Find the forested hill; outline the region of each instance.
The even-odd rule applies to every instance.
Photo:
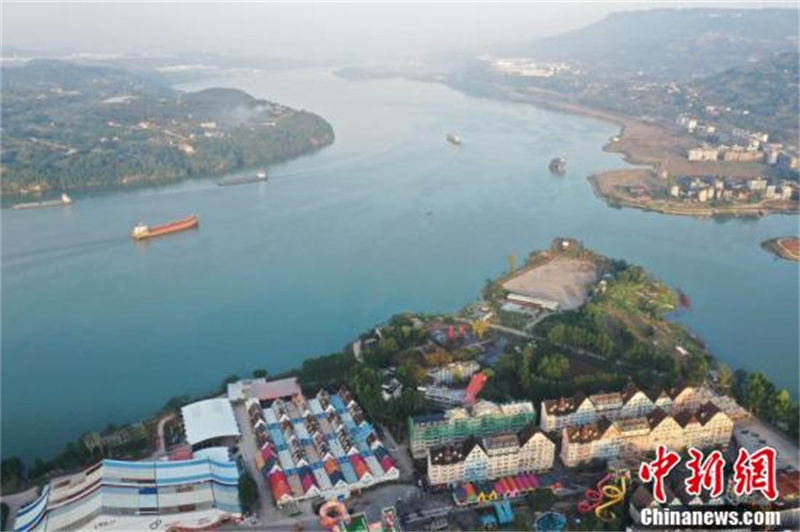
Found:
[[[536,59],[552,61],[565,61],[579,66],[593,75],[622,76],[644,76],[650,79],[679,81],[698,76],[705,76],[753,61],[764,59],[774,54],[798,49],[798,17],[800,13],[797,8],[775,9],[735,9],[693,8],[689,9],[662,9],[616,12],[597,22],[576,30],[536,41],[518,51]]]
[[[722,110],[730,108],[747,111],[736,113],[723,113],[719,120],[734,126],[756,130],[769,131],[774,139],[796,144],[798,137],[798,117],[800,113],[800,103],[797,98],[800,93],[800,55],[796,52],[787,52],[771,58],[741,67],[734,68],[713,76],[698,80],[691,85],[702,104]]]
[[[2,193],[7,196],[42,190],[57,191],[91,187],[163,182],[198,176],[218,175],[241,168],[259,167],[287,160],[334,142],[333,128],[323,119],[312,113],[292,109],[273,102],[257,99],[239,90],[215,88],[192,93],[178,91],[120,69],[80,65],[61,61],[37,60],[20,67],[2,68]]]

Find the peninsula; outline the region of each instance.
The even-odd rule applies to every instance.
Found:
[[[315,114],[257,98],[236,89],[211,88],[197,92],[184,92],[173,89],[153,78],[110,67],[92,66],[52,60],[32,60],[21,67],[3,67],[3,121],[2,192],[4,197],[34,196],[77,189],[163,183],[189,178],[217,176],[239,169],[268,166],[312,152],[334,142],[334,133],[330,124]]]
[[[780,470],[797,467],[798,404],[786,390],[777,390],[762,373],[732,372],[713,358],[700,340],[668,317],[680,305],[688,305],[688,297],[672,290],[640,267],[593,252],[573,238],[555,237],[548,249],[532,252],[520,268],[512,257],[506,274],[487,282],[479,299],[457,313],[436,315],[404,313],[371,328],[340,352],[304,360],[300,368],[272,377],[261,367],[245,379],[233,374],[205,398],[179,396],[169,400],[157,415],[140,423],[88,433],[49,461],[37,460],[29,470],[17,457],[3,457],[3,496],[38,510],[10,513],[18,527],[40,515],[67,520],[78,513],[61,514],[49,494],[82,470],[112,476],[121,468],[150,467],[156,471],[169,458],[170,468],[196,467],[210,459],[227,471],[220,497],[229,490],[226,512],[197,516],[195,504],[186,504],[167,514],[173,522],[196,523],[199,517],[240,522],[249,511],[251,526],[272,522],[284,528],[316,526],[315,498],[337,492],[351,508],[369,508],[382,500],[397,501],[396,516],[406,529],[418,529],[427,517],[416,509],[423,499],[434,501],[444,516],[471,504],[463,475],[431,459],[446,445],[460,445],[466,436],[478,436],[483,447],[502,440],[508,465],[502,470],[486,467],[481,481],[504,484],[503,477],[525,481],[528,468],[536,471],[539,500],[519,496],[519,489],[504,496],[518,499],[513,508],[529,523],[537,510],[557,504],[597,529],[610,519],[618,531],[631,517],[619,507],[614,514],[596,515],[580,511],[584,489],[564,489],[600,475],[599,463],[628,468],[639,452],[652,450],[651,441],[664,441],[657,423],[669,417],[672,448],[727,445],[734,437],[741,446],[754,436],[781,450]],[[585,433],[599,426],[616,428],[596,433],[599,445],[589,444],[579,456],[568,450],[576,445],[575,429]],[[159,506],[150,514],[130,513],[138,524],[167,513]],[[534,464],[526,466],[526,447],[540,445]],[[238,475],[229,451],[233,447],[242,455]],[[558,469],[557,485],[548,473],[558,460],[567,467]],[[115,482],[113,489],[140,490],[140,485]],[[82,509],[85,501],[77,497],[68,503]],[[715,419],[714,424],[698,423],[697,419]],[[636,440],[626,428],[637,427]],[[565,450],[555,456],[558,441]],[[390,493],[378,500],[373,492]],[[450,418],[460,420],[456,432]]]

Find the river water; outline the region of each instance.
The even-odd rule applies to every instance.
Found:
[[[732,366],[764,371],[780,385],[798,393],[798,267],[760,249],[762,239],[797,232],[797,218],[772,216],[759,220],[701,220],[610,208],[594,197],[585,177],[594,171],[622,167],[621,159],[600,149],[617,127],[592,119],[555,113],[524,105],[471,98],[439,85],[398,80],[346,81],[317,69],[267,73],[203,82],[184,87],[229,86],[324,116],[335,127],[336,143],[320,152],[272,169],[269,183],[223,188],[206,179],[166,187],[80,196],[71,208],[2,212],[2,454],[45,458],[85,431],[141,418],[159,409],[170,396],[208,391],[230,374],[246,375],[258,367],[276,373],[298,365],[303,358],[336,351],[366,328],[399,311],[454,311],[475,297],[485,279],[502,272],[511,253],[521,258],[560,235],[577,237],[594,250],[639,264],[691,296],[693,307],[676,317],[704,338],[714,353]],[[200,230],[137,244],[127,236],[135,222],[166,222],[192,213],[200,215]],[[551,177],[546,166],[554,155],[569,159],[567,175]],[[444,135],[456,131],[465,139],[462,147],[449,146]]]

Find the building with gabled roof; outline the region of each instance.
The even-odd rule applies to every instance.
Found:
[[[521,401],[498,404],[483,400],[470,407],[455,408],[438,413],[409,418],[409,448],[413,457],[417,459],[426,458],[428,448],[460,442],[470,437],[480,438],[519,430],[535,420],[536,414],[532,403],[528,401]]]
[[[732,420],[711,402],[707,402],[694,411],[682,410],[672,415],[659,408],[652,411],[647,417],[619,419],[612,421],[604,417],[595,422],[583,425],[564,427],[562,431],[561,461],[570,468],[595,459],[606,460],[635,456],[655,450],[661,444],[672,450],[681,450],[691,446],[699,448],[716,447],[726,447],[731,439],[734,425]]]
[[[428,480],[431,485],[452,485],[468,482],[478,482],[536,471],[543,471],[552,468],[555,454],[555,444],[543,433],[537,429],[535,422],[531,423],[516,433],[503,433],[481,438],[471,437],[461,442],[433,447],[427,451],[428,473]]]
[[[688,386],[659,391],[650,396],[633,385],[620,392],[603,393],[587,396],[580,392],[571,397],[542,401],[540,416],[540,428],[548,432],[559,431],[565,427],[582,425],[594,422],[603,417],[612,421],[620,419],[644,417],[656,409],[661,409],[668,413],[675,414],[681,411],[696,411],[701,405],[710,401],[725,411],[728,416],[737,419],[746,415],[731,397],[718,395],[706,387],[696,387]]]

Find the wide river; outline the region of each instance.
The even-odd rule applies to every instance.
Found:
[[[509,253],[521,258],[560,235],[576,237],[603,254],[637,263],[691,296],[692,308],[676,317],[704,338],[715,354],[732,366],[762,371],[796,395],[798,384],[798,266],[763,251],[758,244],[772,236],[797,233],[797,217],[772,216],[759,220],[701,220],[610,208],[594,196],[585,177],[594,171],[622,167],[621,159],[600,149],[617,128],[601,121],[545,111],[525,105],[475,99],[438,85],[403,81],[346,81],[317,69],[260,74],[198,83],[183,87],[229,86],[324,116],[335,127],[336,143],[318,153],[275,168],[266,184],[219,188],[209,179],[165,187],[83,196],[70,208],[2,212],[2,455],[47,457],[84,432],[149,416],[174,395],[208,392],[230,374],[247,375],[258,367],[276,373],[299,365],[304,358],[336,351],[365,329],[400,311],[452,311],[475,298],[485,279],[504,271]],[[165,222],[191,213],[200,215],[200,230],[137,244],[127,236],[135,222]],[[569,160],[566,176],[551,176],[546,166],[557,154]],[[444,136],[454,130],[465,139],[462,147],[449,146]]]

